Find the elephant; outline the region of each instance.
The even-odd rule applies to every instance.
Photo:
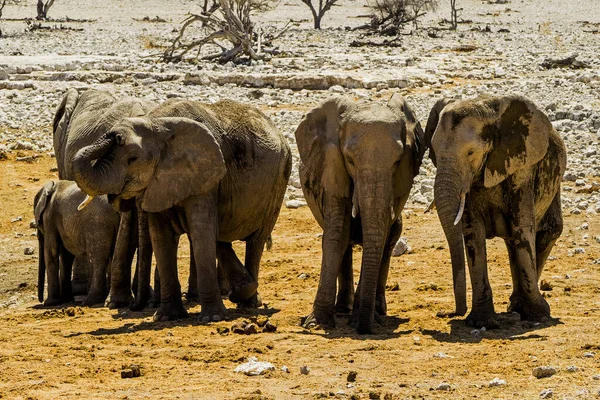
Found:
[[[125,118],[115,125],[92,145],[83,148],[76,154],[73,164],[76,182],[90,196],[107,194],[112,201],[123,201],[137,196],[142,210],[147,211],[151,241],[156,256],[161,288],[161,304],[154,316],[155,322],[188,317],[181,299],[181,291],[177,273],[177,246],[180,235],[186,232],[190,239],[195,268],[201,312],[200,319],[204,321],[219,321],[228,315],[219,291],[215,259],[224,267],[231,288],[230,300],[250,307],[261,304],[257,291],[259,266],[264,247],[277,220],[291,171],[291,152],[287,143],[268,117],[255,108],[229,100],[223,100],[213,104],[173,99],[165,102],[141,118]],[[245,264],[241,263],[231,246],[233,240],[246,241]]]
[[[82,305],[88,306],[103,303],[107,294],[107,283],[106,276],[116,237],[119,223],[119,215],[108,202],[106,196],[97,197],[81,213],[76,210],[86,196],[73,181],[61,180],[57,182],[50,181],[41,188],[34,198],[34,210],[39,246],[38,293],[39,302],[44,302],[44,279],[46,270],[48,277],[48,296],[43,305],[52,306],[73,301],[74,297],[71,284],[71,270],[74,259],[87,259],[91,267],[91,280],[89,290]]]
[[[519,313],[522,319],[537,321],[550,317],[549,305],[539,291],[538,282],[546,260],[563,228],[560,192],[561,182],[566,166],[566,150],[563,142],[546,115],[529,100],[517,95],[493,97],[486,96],[464,101],[440,100],[431,111],[425,134],[427,143],[431,144],[437,169],[434,186],[434,199],[442,227],[448,243],[451,257],[455,303],[456,307],[453,316],[463,316],[467,313],[465,262],[465,246],[473,294],[471,311],[466,319],[467,324],[479,327],[497,327],[497,323],[487,271],[486,238],[502,237],[507,247],[512,278],[512,290],[508,311]]]
[[[350,322],[360,334],[372,333],[375,317],[387,313],[385,289],[392,249],[399,237],[402,229],[401,212],[409,196],[414,177],[418,175],[424,151],[423,131],[412,110],[401,95],[395,93],[385,105],[374,103],[356,103],[345,97],[333,97],[324,101],[306,115],[295,132],[301,162],[299,170],[302,189],[309,208],[323,230],[322,245],[322,259],[319,284],[312,312],[302,323],[306,328],[315,325],[335,327],[335,313],[351,313]],[[363,244],[362,265],[356,297],[354,291],[352,260],[352,244]],[[336,279],[340,280],[336,298]]]
[[[53,124],[53,144],[57,162],[59,179],[74,180],[73,165],[73,158],[77,151],[95,141],[122,118],[142,116],[155,107],[154,103],[131,98],[117,100],[110,92],[89,89],[81,93],[72,87],[65,94],[55,113]],[[108,304],[110,308],[114,308],[131,305],[131,309],[142,309],[146,304],[150,296],[149,281],[151,276],[139,278],[137,272],[133,283],[136,288],[136,297],[134,303],[131,288],[131,263],[138,247],[138,265],[151,265],[152,253],[145,215],[135,205],[133,200],[128,205],[123,204],[118,236],[111,268],[111,284]],[[85,269],[86,260],[77,259],[74,265],[74,282],[82,280],[80,271]],[[137,270],[151,271],[149,266]],[[85,266],[78,268],[80,261]]]

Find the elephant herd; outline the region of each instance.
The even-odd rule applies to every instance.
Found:
[[[155,322],[187,317],[177,270],[177,252],[180,235],[187,234],[190,242],[190,275],[186,297],[201,303],[201,321],[218,321],[228,316],[221,295],[243,307],[260,307],[262,300],[257,290],[260,261],[278,217],[292,167],[292,154],[286,140],[267,116],[254,107],[227,100],[211,104],[173,98],[159,105],[137,99],[118,100],[105,91],[68,89],[56,112],[52,131],[60,181],[46,183],[33,199],[39,244],[38,298],[49,306],[73,301],[75,295],[86,295],[83,305],[106,303],[111,308],[129,306],[133,311],[156,306]],[[402,213],[426,149],[437,168],[434,190],[435,204],[450,250],[457,317],[466,314],[465,248],[473,293],[469,325],[494,327],[495,313],[487,271],[486,238],[501,237],[506,241],[513,284],[509,308],[529,321],[550,317],[549,307],[537,285],[545,262],[562,229],[560,186],[566,163],[565,145],[547,118],[532,102],[520,96],[484,97],[468,100],[441,99],[431,110],[425,131],[404,98],[396,93],[384,104],[373,102],[358,103],[346,97],[330,97],[305,115],[295,132],[300,159],[299,176],[307,204],[323,230],[321,272],[313,309],[302,325],[335,326],[335,313],[350,314],[349,323],[360,333],[371,333],[376,320],[387,313],[385,291],[391,252],[402,231]],[[352,244],[362,244],[362,266],[355,294],[352,260]],[[243,263],[231,246],[236,239],[247,243]],[[153,289],[150,284],[152,252],[157,260]],[[132,264],[137,251],[136,266],[132,285]],[[44,302],[45,276],[48,280],[47,298]]]

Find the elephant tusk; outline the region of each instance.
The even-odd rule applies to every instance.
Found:
[[[391,220],[394,221],[396,216],[395,213],[394,207],[392,205],[390,208],[391,218]]]
[[[427,208],[424,213],[428,213],[429,212],[435,208],[435,198],[434,201],[433,199]]]
[[[355,218],[358,216],[358,209],[356,205],[353,205],[352,208],[352,217]]]
[[[94,198],[94,196],[92,196],[86,195],[85,199],[81,202],[77,208],[78,211],[80,211],[86,207]]]
[[[454,222],[454,225],[457,225],[460,221],[462,217],[464,210],[466,194],[463,192],[461,195],[461,201],[457,215]]]

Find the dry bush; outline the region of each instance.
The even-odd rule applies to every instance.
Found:
[[[417,29],[418,25],[418,19],[423,16],[429,11],[435,10],[439,4],[439,0],[374,0],[374,3],[368,5],[371,10],[371,29],[375,30],[382,34],[389,35],[398,35],[406,23],[412,22]]]
[[[221,50],[200,58],[208,60],[218,60],[222,64],[241,56],[246,56],[253,60],[264,59],[270,50],[262,48],[262,34],[253,32],[255,27],[251,19],[252,14],[270,9],[272,5],[271,0],[216,0],[212,6],[208,7],[208,1],[204,1],[203,11],[199,14],[191,14],[184,20],[177,36],[173,41],[171,45],[163,54],[163,61],[180,62],[192,50],[196,51],[196,58],[200,57],[202,49],[207,45],[221,49]],[[191,25],[201,25],[201,37],[189,39],[186,35]]]

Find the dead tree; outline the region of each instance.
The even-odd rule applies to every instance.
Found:
[[[321,29],[321,21],[325,13],[331,9],[331,7],[339,0],[318,0],[318,6],[313,5],[313,0],[300,0],[309,7],[313,16],[314,24],[314,29]]]
[[[439,4],[439,0],[408,0],[407,3],[408,8],[411,10],[411,13],[414,18],[413,24],[415,29],[418,29],[418,21],[420,17],[424,15],[429,11],[434,11],[438,8]]]
[[[451,10],[451,20],[450,18],[451,28],[449,29],[455,30],[457,29],[458,23],[459,12],[463,9],[461,8],[457,8],[456,4],[457,0],[450,0]]]
[[[207,45],[211,45],[221,48],[219,52],[206,55],[200,58],[207,60],[217,60],[221,63],[225,63],[237,57],[244,55],[253,60],[264,59],[269,51],[261,48],[261,33],[255,36],[254,25],[250,17],[252,11],[263,11],[270,6],[269,0],[218,0],[217,5],[200,14],[191,14],[184,20],[177,36],[173,41],[171,45],[163,54],[163,60],[167,62],[180,62],[188,52],[195,49],[197,53],[196,58],[200,57],[201,50]],[[199,22],[203,29],[204,34],[200,39],[196,39],[186,42],[184,38],[187,28]],[[231,47],[226,47],[228,42]]]
[[[36,19],[40,20],[45,19],[47,19],[47,14],[49,10],[52,6],[54,4],[55,0],[48,0],[45,2],[42,0],[38,0],[37,3],[37,15]]]
[[[368,6],[371,10],[371,23],[363,27],[380,34],[391,36],[399,35],[405,24],[412,22],[417,27],[418,19],[426,14],[427,11],[434,10],[438,4],[438,0],[376,0]]]

